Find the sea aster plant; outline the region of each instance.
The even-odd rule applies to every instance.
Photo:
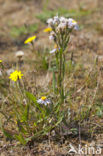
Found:
[[[76,21],[74,19],[70,18],[60,17],[56,16],[54,17],[47,20],[47,21],[49,29],[51,30],[50,33],[49,39],[53,41],[54,41],[54,42],[57,46],[58,47],[49,52],[51,53],[55,53],[56,58],[56,62],[58,70],[57,86],[58,90],[58,91],[60,94],[62,101],[63,103],[64,93],[63,82],[65,74],[65,57],[66,49],[68,46],[69,41],[71,32],[78,29],[78,25]]]

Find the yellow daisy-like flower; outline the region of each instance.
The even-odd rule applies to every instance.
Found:
[[[33,37],[29,37],[26,41],[25,39],[24,44],[27,44],[35,40],[36,38],[36,36],[31,36]]]
[[[47,99],[46,96],[42,96],[41,98],[43,101]]]
[[[22,78],[23,74],[22,75],[21,71],[19,71],[15,70],[12,74],[11,72],[9,79],[11,79],[11,80],[16,82],[17,80]]]
[[[49,27],[45,29],[44,28],[44,32],[51,32],[53,30],[51,29],[53,28]]]
[[[2,60],[0,60],[0,63],[2,63]]]

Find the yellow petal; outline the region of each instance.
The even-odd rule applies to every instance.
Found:
[[[36,36],[31,36],[33,37],[29,37],[26,41],[25,39],[24,44],[30,43],[31,42],[36,39]]]
[[[44,32],[51,32],[53,30],[51,29],[53,28],[49,27],[45,29],[44,28]]]

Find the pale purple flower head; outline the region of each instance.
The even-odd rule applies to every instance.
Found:
[[[70,18],[68,20],[68,28],[71,29],[76,27],[77,25],[77,23],[74,19]]]
[[[51,54],[56,52],[57,50],[57,48],[54,49],[50,51]]]
[[[54,16],[53,23],[54,25],[58,24],[57,25],[61,22],[60,21],[58,16]]]
[[[66,23],[60,23],[57,28],[57,30],[61,29],[65,29],[66,27]]]
[[[43,100],[42,98],[41,98],[37,100],[37,103],[42,104],[46,106],[47,106],[47,105],[52,103],[50,99],[47,99],[47,98]]]
[[[49,40],[54,40],[54,36],[52,35],[50,35],[49,38]]]
[[[64,17],[60,17],[60,22],[62,23],[66,23],[67,21],[68,20]]]
[[[53,25],[53,19],[51,18],[50,17],[47,21],[48,25],[51,26]]]
[[[56,52],[61,49],[59,48],[55,48],[49,52],[51,53],[51,54]]]

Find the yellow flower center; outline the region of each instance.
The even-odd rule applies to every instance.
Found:
[[[46,101],[46,96],[44,96],[40,98],[44,101],[45,99]]]
[[[2,63],[2,60],[0,60],[0,63]]]

